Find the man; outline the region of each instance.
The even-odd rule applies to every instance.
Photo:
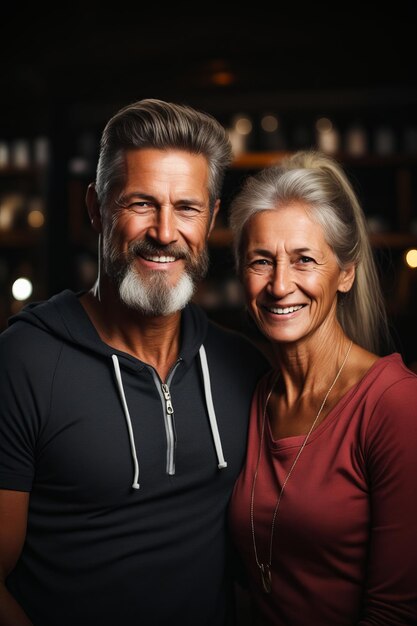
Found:
[[[210,116],[185,106],[145,99],[122,109],[109,121],[103,133],[96,182],[88,188],[86,200],[92,226],[99,234],[99,275],[93,290],[79,295],[67,290],[42,303],[32,304],[14,318],[0,340],[0,624],[17,626],[144,625],[218,625],[225,624],[230,590],[227,567],[226,507],[244,456],[249,406],[256,381],[269,365],[245,338],[215,326],[196,305],[190,302],[196,283],[208,270],[207,241],[218,211],[221,185],[232,154],[224,128]]]

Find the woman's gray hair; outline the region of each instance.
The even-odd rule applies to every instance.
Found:
[[[339,322],[347,335],[357,343],[368,350],[378,353],[382,344],[390,345],[386,311],[377,269],[369,239],[365,217],[354,190],[342,168],[334,159],[316,151],[300,151],[277,165],[269,167],[248,178],[240,192],[235,197],[230,208],[230,225],[233,232],[235,256],[238,273],[240,271],[244,230],[252,216],[261,211],[272,210],[276,211],[294,201],[303,203],[314,221],[322,226],[326,240],[335,253],[339,266],[343,269],[353,263],[356,269],[355,280],[349,293],[339,293],[337,314]]]
[[[207,113],[201,112],[186,105],[176,104],[154,99],[144,99],[124,107],[109,120],[102,133],[95,185],[100,206],[105,206],[112,191],[122,183],[125,175],[124,154],[128,149],[154,148],[159,150],[172,149],[183,150],[193,154],[202,155],[206,158],[209,170],[209,190],[210,211],[212,211],[216,200],[220,197],[225,172],[232,159],[232,148],[226,129],[213,117]]]

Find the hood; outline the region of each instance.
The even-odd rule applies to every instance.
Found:
[[[134,357],[113,348],[101,340],[95,328],[80,302],[79,298],[84,292],[76,293],[70,290],[65,290],[47,300],[30,303],[17,314],[9,318],[9,326],[18,323],[30,324],[66,342],[72,343],[110,359],[114,353],[123,363],[124,367],[139,369],[145,365]],[[208,322],[206,314],[198,307],[191,302],[182,310],[181,323],[181,345],[179,357],[188,367],[197,354],[207,334]]]

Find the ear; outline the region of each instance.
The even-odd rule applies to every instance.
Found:
[[[88,186],[85,199],[90,220],[94,230],[98,233],[102,233],[102,225],[100,207],[98,200],[97,194],[94,183],[90,183]]]
[[[220,208],[220,199],[217,199],[214,206],[212,214],[210,219],[210,223],[207,236],[211,236],[210,235],[215,225],[216,218]]]
[[[356,268],[354,264],[352,264],[340,272],[340,276],[338,286],[338,291],[344,293],[349,292],[355,280]]]

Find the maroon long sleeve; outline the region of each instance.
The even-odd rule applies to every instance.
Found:
[[[250,520],[250,498],[254,473],[256,466],[265,400],[272,381],[271,375],[261,381],[253,400],[246,464],[236,484],[230,508],[230,523],[236,543],[248,572],[250,588],[256,600],[261,617],[260,623],[281,626],[390,626],[417,624],[417,376],[405,367],[399,354],[394,354],[377,361],[362,380],[342,398],[312,434],[285,488],[275,525],[272,564],[272,594],[263,593],[259,570],[256,566]],[[268,426],[265,433],[254,501],[255,538],[260,562],[267,561],[272,517],[279,490],[304,437],[290,437],[274,441]]]

